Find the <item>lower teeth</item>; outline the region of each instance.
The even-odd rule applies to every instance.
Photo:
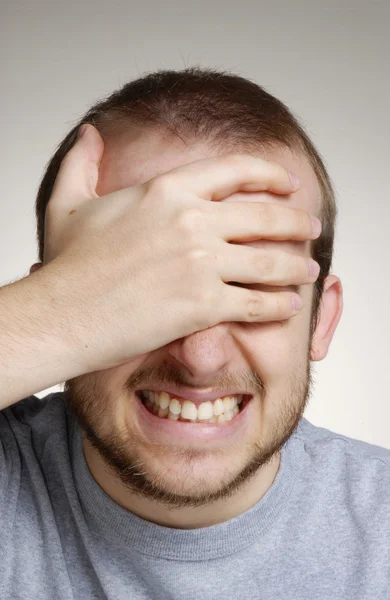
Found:
[[[223,413],[218,416],[214,415],[211,419],[196,419],[194,420],[182,418],[181,414],[177,415],[170,412],[169,408],[163,409],[148,400],[141,399],[141,401],[149,412],[160,418],[171,420],[179,420],[184,422],[199,423],[214,423],[218,424],[232,420],[245,406],[247,402],[243,405],[241,409],[237,406],[234,407],[233,410]]]

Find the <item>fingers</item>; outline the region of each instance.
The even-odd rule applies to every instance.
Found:
[[[229,285],[224,284],[224,289],[221,295],[221,299],[212,310],[212,320],[218,322],[269,322],[285,320],[289,319],[297,314],[302,309],[303,305],[301,297],[297,294],[293,294],[290,292],[280,292],[276,293],[250,290]],[[293,305],[293,298],[297,298],[298,305]]]
[[[199,160],[174,169],[170,172],[178,176],[177,181],[198,196],[207,200],[218,201],[238,191],[254,192],[267,190],[280,194],[291,194],[299,188],[299,181],[296,175],[291,176],[295,182],[291,180],[289,172],[279,164],[262,159],[249,154],[241,154],[237,153]]]
[[[318,276],[318,272],[310,270],[311,258],[292,254],[279,250],[266,250],[243,246],[226,244],[224,250],[219,255],[218,272],[223,282],[235,282],[245,285],[287,286],[295,289],[298,286],[314,283]]]
[[[262,239],[281,241],[286,240],[304,241],[317,238],[319,234],[313,232],[313,226],[310,213],[302,209],[288,207],[280,204],[260,202],[256,203],[250,202],[221,202],[207,208],[208,217],[207,222],[213,232],[226,241],[251,241]]]

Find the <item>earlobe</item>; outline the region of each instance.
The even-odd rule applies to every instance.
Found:
[[[34,263],[30,268],[30,275],[34,272],[40,269],[43,265],[42,263]]]
[[[329,275],[324,284],[324,289],[321,301],[321,307],[320,318],[312,340],[310,356],[310,360],[315,361],[323,360],[326,356],[343,311],[343,293],[341,281],[336,275]]]

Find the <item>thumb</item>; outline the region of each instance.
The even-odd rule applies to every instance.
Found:
[[[77,141],[65,156],[61,163],[55,182],[49,204],[55,205],[56,209],[60,211],[75,209],[91,199],[98,198],[96,191],[99,172],[99,166],[103,155],[104,145],[103,139],[97,129],[92,124],[85,124],[79,128]]]

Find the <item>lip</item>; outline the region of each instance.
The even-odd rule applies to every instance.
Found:
[[[238,395],[249,396],[252,400],[253,395],[244,390],[230,390],[228,391],[216,388],[209,388],[206,390],[189,390],[184,388],[180,389],[175,389],[172,387],[157,387],[152,385],[151,387],[145,387],[135,390],[136,393],[146,390],[156,392],[166,391],[173,397],[192,401],[196,404],[221,397]]]
[[[175,439],[187,442],[209,442],[228,439],[229,437],[229,442],[234,443],[236,437],[245,437],[246,430],[249,428],[251,420],[251,407],[253,404],[253,396],[248,402],[244,409],[237,414],[232,420],[221,424],[215,423],[210,423],[204,424],[181,421],[173,421],[161,418],[148,411],[142,402],[139,390],[135,394],[138,423],[140,428],[150,440],[156,441],[170,445]]]

